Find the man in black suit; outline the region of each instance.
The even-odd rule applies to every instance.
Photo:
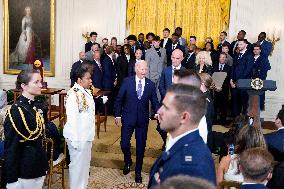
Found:
[[[97,33],[95,32],[91,32],[90,35],[90,41],[85,44],[85,52],[86,52],[90,51],[93,44],[94,43],[96,43]]]
[[[130,59],[128,67],[128,76],[132,76],[136,74],[135,71],[135,66],[136,62],[143,60],[141,59],[143,54],[142,50],[139,48],[137,48],[135,54],[136,59]]]
[[[232,88],[231,92],[232,108],[232,117],[236,117],[236,116],[240,115],[240,113],[246,114],[247,112],[248,100],[248,95],[246,90],[236,88],[236,83],[238,79],[251,79],[253,66],[254,66],[254,59],[252,54],[247,48],[247,44],[245,40],[239,40],[238,43],[238,49],[239,53],[237,53],[234,57],[234,61],[230,78],[230,84]]]
[[[238,40],[233,41],[230,45],[230,49],[229,53],[234,59],[234,57],[238,52],[238,44],[240,40],[244,40],[247,44],[247,50],[251,52],[252,52],[252,47],[251,43],[248,42],[246,38],[245,40],[246,32],[247,31],[241,30],[238,32],[237,39]]]
[[[170,45],[171,47],[172,41],[169,37],[170,33],[170,30],[167,28],[166,27],[163,31],[163,39],[161,40],[160,47],[167,49]]]
[[[183,53],[183,54],[185,53],[185,49],[184,46],[180,45],[179,42],[179,35],[175,33],[173,33],[172,36],[172,45],[170,46],[168,46],[167,50],[166,48],[167,58],[167,66],[171,66],[172,62],[171,63],[171,58],[172,52],[176,49],[180,49]]]
[[[182,66],[186,68],[187,69],[195,69],[196,63],[195,64],[196,58],[196,56],[194,52],[196,48],[196,45],[191,45],[187,48],[189,49],[188,51],[188,55],[184,58],[182,62]]]
[[[219,64],[217,64],[213,65],[213,72],[226,72],[227,74],[226,78],[221,88],[216,89],[215,93],[214,94],[214,103],[215,115],[215,119],[216,121],[218,116],[220,117],[219,121],[222,125],[226,123],[227,112],[228,102],[229,90],[230,84],[229,80],[230,76],[231,68],[230,66],[226,64],[226,57],[227,55],[223,52],[222,51],[219,57]]]
[[[143,50],[144,48],[144,34],[142,33],[141,32],[138,36],[137,46],[141,49]]]
[[[100,52],[101,51],[97,50],[94,52],[93,59],[92,63],[94,68],[92,78],[92,83],[95,88],[101,89],[103,88],[102,85],[102,78],[103,74],[102,65],[100,59]]]
[[[139,47],[135,44],[137,43],[137,37],[134,35],[129,35],[127,38],[128,42],[130,46],[130,53],[131,59],[135,59],[135,55],[136,49]]]
[[[227,36],[227,32],[223,31],[220,33],[219,40],[220,38],[220,43],[218,44],[217,49],[218,53],[221,53],[222,51],[223,44],[224,46],[225,44],[230,46],[230,43],[226,40]]]
[[[123,44],[123,49],[124,53],[120,56],[117,59],[116,65],[117,77],[117,88],[119,89],[123,81],[123,79],[127,77],[128,75],[128,68],[130,60],[132,60],[131,53],[131,46],[129,44],[125,44],[124,46]],[[135,58],[135,55],[134,56]]]
[[[81,51],[79,54],[79,60],[73,64],[71,69],[70,76],[71,83],[71,87],[73,87],[74,83],[76,82],[75,75],[76,71],[85,60],[86,58],[85,52]]]

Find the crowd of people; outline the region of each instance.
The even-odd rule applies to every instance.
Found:
[[[241,189],[252,188],[278,188],[283,182],[283,167],[284,109],[280,110],[275,121],[278,131],[264,136],[261,130],[261,126],[253,123],[254,119],[247,116],[248,102],[248,95],[244,89],[239,89],[236,82],[240,79],[258,78],[265,80],[270,67],[268,57],[271,52],[272,44],[265,40],[266,34],[262,31],[258,37],[258,41],[250,44],[245,38],[246,33],[243,29],[238,33],[236,41],[229,43],[226,38],[227,32],[220,32],[220,42],[215,50],[211,36],[206,38],[203,47],[197,47],[195,35],[190,37],[189,43],[182,36],[182,28],[177,27],[172,35],[167,27],[163,31],[163,39],[151,32],[146,35],[146,41],[142,32],[138,36],[130,35],[124,40],[124,45],[118,45],[116,37],[111,38],[110,43],[105,37],[100,44],[96,41],[98,33],[91,32],[89,42],[85,44],[85,52],[79,52],[80,61],[74,63],[70,72],[71,86],[66,98],[66,106],[67,122],[64,127],[63,134],[67,143],[70,155],[69,174],[70,189],[86,189],[88,182],[92,143],[95,133],[94,127],[95,123],[94,116],[96,112],[104,110],[103,106],[107,106],[108,113],[115,116],[115,124],[121,127],[121,149],[124,155],[123,175],[129,174],[133,162],[131,158],[131,138],[135,130],[136,150],[135,183],[142,183],[141,173],[148,132],[149,118],[157,120],[157,129],[163,141],[162,152],[151,168],[149,179],[148,188],[219,188],[223,180],[237,181],[242,183]],[[20,72],[17,79],[17,88],[23,91],[22,95],[19,99],[8,111],[4,124],[5,142],[4,153],[7,189],[20,188],[41,188],[47,168],[47,160],[42,145],[46,136],[43,128],[44,120],[33,97],[40,94],[41,84],[40,74],[32,70]],[[221,88],[215,87],[212,75],[216,72],[227,72],[226,78]],[[227,125],[229,119],[233,120],[230,130],[224,133],[213,131],[212,126],[217,123]],[[216,173],[212,153],[220,154],[220,163]],[[97,96],[93,98],[93,93],[100,90],[108,94],[108,101]],[[265,109],[265,97],[263,93],[260,97],[260,109]],[[281,163],[273,168],[274,159]]]

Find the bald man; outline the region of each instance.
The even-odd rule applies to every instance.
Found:
[[[186,69],[180,65],[183,59],[183,52],[179,49],[175,49],[172,53],[171,57],[172,65],[165,68],[163,70],[161,74],[161,78],[159,84],[159,90],[161,97],[161,101],[162,101],[165,95],[168,88],[172,85],[173,81],[174,72],[175,70]],[[160,125],[158,124],[156,129],[159,133],[164,143],[163,144],[162,150],[164,150],[165,149],[167,134],[166,132],[160,129]]]
[[[71,69],[70,76],[71,84],[71,86],[72,88],[75,82],[75,78],[74,80],[75,76],[75,73],[76,71],[80,66],[86,59],[86,55],[85,52],[81,51],[80,53],[79,51],[79,60],[73,64]]]
[[[135,178],[135,182],[142,183],[141,173],[145,148],[146,144],[147,135],[149,120],[149,103],[151,100],[152,109],[156,113],[159,106],[156,93],[155,84],[149,79],[145,77],[148,72],[148,67],[145,61],[142,60],[135,63],[135,71],[137,75],[125,78],[123,82],[116,98],[115,107],[115,123],[119,126],[122,122],[121,133],[121,148],[124,155],[124,159],[125,165],[124,164],[123,174],[126,175],[130,172],[130,168],[132,164],[131,155],[130,149],[131,145],[130,143],[132,135],[135,129],[136,147],[136,157]]]

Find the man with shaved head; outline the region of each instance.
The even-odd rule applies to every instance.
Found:
[[[85,60],[86,59],[86,55],[85,52],[81,51],[80,53],[79,51],[79,60],[73,64],[71,69],[70,76],[71,83],[71,87],[74,85],[75,81],[75,73],[76,71]]]
[[[122,124],[121,131],[121,148],[124,155],[124,164],[123,174],[126,175],[130,172],[130,168],[132,164],[131,154],[130,150],[131,146],[131,137],[135,129],[136,147],[136,157],[135,178],[135,182],[142,183],[141,173],[145,148],[146,144],[148,127],[149,121],[149,103],[151,100],[152,110],[156,113],[159,106],[156,93],[155,84],[149,79],[145,77],[148,72],[148,67],[146,61],[141,60],[135,63],[135,69],[136,75],[125,78],[123,82],[116,98],[115,107],[115,122],[117,126]]]
[[[183,59],[183,52],[179,49],[175,49],[172,53],[171,57],[172,63],[172,65],[165,68],[163,70],[161,74],[161,77],[159,85],[159,90],[161,97],[161,101],[162,101],[165,95],[168,88],[172,85],[173,79],[174,74],[175,70],[186,69],[180,65]],[[165,131],[161,130],[159,124],[157,126],[157,130],[161,136],[163,140],[164,143],[162,149],[164,149],[165,148],[167,135]]]

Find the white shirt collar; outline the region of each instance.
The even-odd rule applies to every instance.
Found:
[[[112,61],[113,59],[113,57],[111,55],[107,54],[107,57],[108,55],[111,59]]]
[[[183,137],[190,133],[191,133],[198,130],[198,128],[191,130],[184,133],[174,138],[173,139],[171,135],[169,135],[169,139],[166,146],[166,150],[165,151],[171,150],[169,149],[179,140]]]
[[[284,129],[284,126],[283,126],[279,128],[278,131]]]
[[[79,61],[82,63],[83,63],[83,60],[80,59]]]
[[[247,49],[243,49],[243,50],[239,52],[243,54],[245,53]]]
[[[254,57],[255,61],[260,55],[255,55]]]
[[[179,66],[175,67],[172,65],[172,69],[175,70],[173,69],[180,70],[181,66],[181,63]]]

